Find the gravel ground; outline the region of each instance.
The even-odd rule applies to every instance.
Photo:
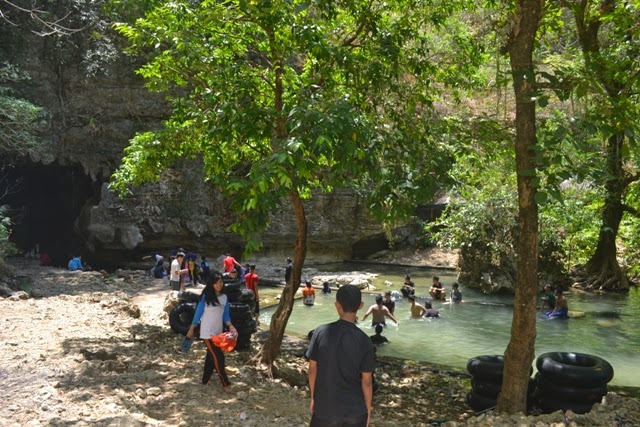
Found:
[[[110,275],[93,272],[69,272],[65,270],[39,266],[22,260],[12,260],[20,274],[30,278],[24,281],[27,292],[0,299],[0,385],[4,397],[0,410],[0,426],[275,426],[305,426],[309,420],[309,394],[306,384],[306,363],[300,355],[307,344],[295,339],[286,339],[275,379],[267,378],[249,362],[252,352],[232,353],[228,356],[228,369],[233,386],[231,393],[223,393],[220,385],[201,386],[200,380],[204,350],[197,342],[187,355],[179,352],[180,337],[169,330],[165,306],[171,298],[165,283],[147,277],[143,272],[119,271]],[[380,390],[375,394],[372,426],[555,426],[640,426],[640,400],[611,392],[589,415],[555,414],[524,417],[498,417],[491,413],[476,416],[463,402],[470,383],[466,375],[436,367],[384,360],[375,372]],[[256,342],[265,337],[264,332],[256,335]]]

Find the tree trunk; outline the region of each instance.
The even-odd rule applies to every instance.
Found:
[[[535,87],[535,77],[532,57],[537,30],[544,8],[544,0],[518,0],[509,50],[516,105],[516,128],[515,149],[519,207],[518,222],[517,257],[517,276],[513,316],[510,341],[505,352],[504,374],[502,388],[498,401],[498,411],[512,414],[526,412],[527,391],[531,365],[535,355],[534,350],[536,334],[536,302],[538,278],[538,209],[535,199],[536,189],[533,184],[535,173],[536,120],[535,101],[531,100]]]
[[[592,285],[606,288],[629,289],[629,283],[626,275],[620,267],[617,258],[617,251],[616,238],[624,212],[622,200],[626,189],[626,179],[622,163],[622,147],[624,143],[624,135],[612,135],[607,141],[607,174],[608,178],[605,184],[605,200],[602,215],[598,241],[595,251],[586,265],[586,273],[597,277]]]
[[[285,286],[282,292],[279,304],[271,319],[269,334],[268,338],[261,351],[261,362],[267,365],[270,369],[275,359],[279,353],[288,320],[292,312],[295,294],[300,285],[302,268],[306,257],[307,247],[307,236],[308,226],[305,211],[299,194],[296,189],[290,192],[290,199],[296,219],[297,229],[297,234],[295,246],[295,255],[293,266],[291,279]]]
[[[632,182],[627,175],[623,166],[624,162],[623,147],[625,143],[625,136],[623,132],[609,137],[606,142],[606,164],[605,201],[602,213],[598,241],[595,251],[585,266],[586,274],[595,278],[589,285],[605,288],[629,289],[629,282],[627,277],[620,267],[617,258],[616,238],[624,212],[623,205],[624,195],[628,186]],[[611,0],[603,0],[597,13],[589,13],[589,2],[576,2],[574,11],[578,36],[585,61],[590,71],[594,73],[595,77],[603,86],[612,105],[621,104],[621,96],[624,100],[625,87],[623,83],[617,79],[615,65],[607,63],[601,56],[601,45],[599,41],[599,31],[602,25],[603,17],[612,13],[615,8],[615,2]],[[613,123],[612,128],[617,127]]]

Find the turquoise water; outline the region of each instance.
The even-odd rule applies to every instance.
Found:
[[[396,302],[395,314],[400,323],[397,327],[389,320],[383,334],[391,342],[378,349],[378,354],[439,364],[464,369],[469,358],[479,355],[503,353],[509,341],[512,315],[512,296],[494,295],[485,295],[462,285],[463,303],[456,305],[434,301],[434,307],[440,311],[441,317],[437,319],[410,319],[409,304],[406,300]],[[635,287],[628,295],[599,295],[571,292],[566,293],[570,310],[585,311],[584,317],[561,320],[547,320],[540,314],[537,324],[536,356],[549,351],[581,352],[599,356],[610,362],[616,372],[612,384],[640,387],[640,371],[637,367],[640,360],[640,291]],[[318,325],[336,320],[337,316],[334,304],[335,296],[335,292],[328,295],[317,294],[315,307],[304,306],[300,300],[296,300],[287,328],[288,333],[304,336]],[[451,272],[410,271],[413,280],[416,284],[416,296],[427,296],[433,274],[438,274],[449,292],[455,277]],[[373,284],[379,290],[399,290],[406,270],[380,272],[380,267],[372,266],[365,270],[380,274]],[[358,314],[361,319],[369,306],[374,303],[375,294],[364,296],[364,307]],[[260,316],[262,324],[268,324],[274,308],[262,310]],[[368,320],[358,326],[369,335],[375,334]],[[390,288],[384,285],[384,280],[394,282]]]

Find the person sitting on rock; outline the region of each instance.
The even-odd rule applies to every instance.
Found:
[[[407,298],[408,297],[415,294],[415,285],[413,281],[411,281],[411,277],[408,273],[405,277],[401,290],[403,297]]]
[[[379,345],[390,342],[389,341],[386,337],[385,337],[381,335],[383,330],[383,326],[379,324],[378,323],[375,327],[375,335],[371,335],[370,338],[373,344],[375,345]]]
[[[444,286],[440,281],[440,280],[439,276],[433,276],[433,282],[431,287],[429,291],[430,296],[435,300],[443,300],[443,302],[446,298],[445,288]]]
[[[76,255],[69,261],[68,265],[68,269],[71,271],[82,271],[83,267],[81,257],[80,255]]]

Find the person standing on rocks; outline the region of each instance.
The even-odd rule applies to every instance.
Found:
[[[285,270],[285,283],[288,284],[291,278],[293,265],[292,264],[292,259],[289,257],[288,256],[286,260],[287,264]]]
[[[256,325],[259,325],[259,299],[258,288],[259,276],[255,273],[256,265],[252,263],[249,267],[249,271],[244,278],[246,289],[253,291],[255,298],[255,311],[254,309]]]
[[[207,386],[215,369],[219,377],[225,392],[230,391],[230,382],[227,376],[225,368],[225,359],[224,354],[220,348],[214,345],[213,338],[222,333],[225,325],[229,328],[229,331],[237,335],[237,331],[231,322],[228,299],[226,295],[222,293],[224,285],[223,281],[220,275],[216,274],[212,274],[206,284],[191,325],[187,334],[187,338],[193,338],[196,326],[200,322],[200,337],[204,342],[207,348],[202,379],[202,384]]]
[[[181,279],[183,275],[187,273],[188,270],[182,268],[182,265],[185,255],[183,252],[178,252],[175,259],[171,262],[170,277],[170,285],[172,290],[177,291],[181,291],[185,290],[184,283]]]
[[[365,427],[369,425],[372,409],[373,384],[372,375],[376,365],[374,347],[369,337],[355,325],[357,312],[363,305],[360,289],[352,285],[346,285],[339,288],[336,294],[336,309],[340,318],[338,321],[315,328],[306,356],[309,360],[309,384],[311,393],[310,410],[312,415],[310,427],[338,426],[351,427]]]

